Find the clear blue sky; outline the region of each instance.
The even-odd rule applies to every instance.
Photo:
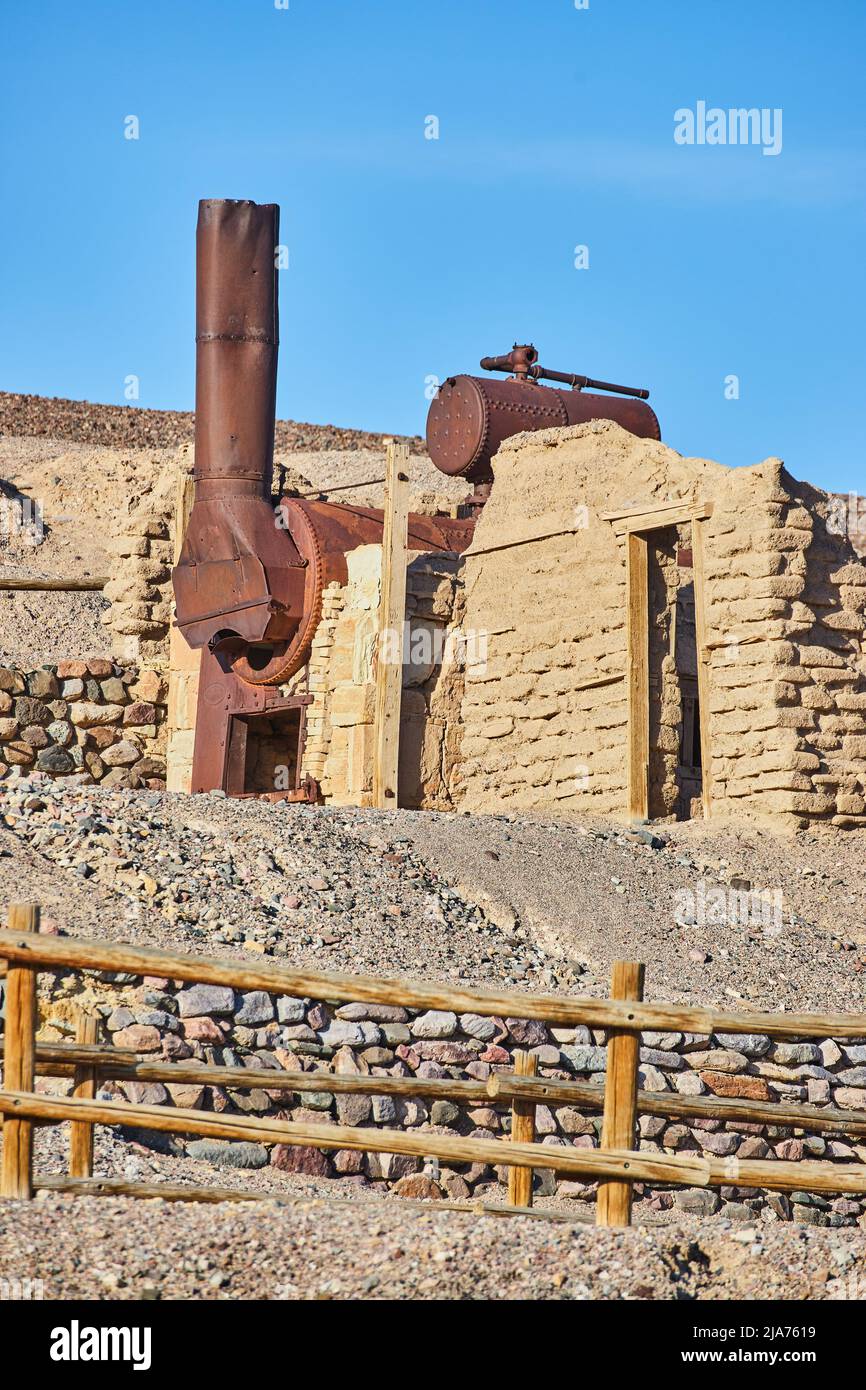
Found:
[[[378,430],[424,431],[426,377],[476,369],[479,357],[533,339],[545,365],[650,387],[666,441],[679,450],[738,465],[781,454],[794,474],[831,488],[864,490],[864,165],[864,0],[591,0],[587,11],[566,0],[291,0],[287,11],[256,0],[5,0],[0,57],[0,302],[0,388],[120,403],[128,374],[141,378],[140,405],[190,409],[194,395],[194,227],[199,197],[244,197],[280,203],[291,268],[281,273],[282,342],[278,415]],[[783,108],[783,149],[775,158],[756,147],[675,145],[673,112],[701,100],[710,106]],[[589,245],[590,269],[573,268],[576,244]],[[123,138],[128,114],[140,119],[140,140]],[[725,400],[724,381],[739,376],[740,400]],[[428,115],[440,119],[440,139],[423,138]]]

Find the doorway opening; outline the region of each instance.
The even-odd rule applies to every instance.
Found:
[[[709,813],[708,745],[706,721],[707,677],[703,590],[703,547],[702,523],[711,509],[670,505],[656,507],[656,514],[630,515],[620,526],[626,534],[628,629],[628,812],[638,820],[683,820]]]

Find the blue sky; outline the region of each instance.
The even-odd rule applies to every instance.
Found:
[[[386,431],[424,432],[426,378],[477,369],[478,358],[532,339],[545,365],[650,388],[667,443],[684,452],[740,466],[777,453],[797,476],[840,490],[864,490],[864,227],[866,6],[859,0],[655,0],[591,0],[583,11],[570,0],[291,0],[285,11],[269,0],[22,0],[4,7],[0,81],[0,258],[4,328],[0,338],[0,388],[121,403],[128,374],[140,377],[140,405],[190,409],[194,395],[194,225],[199,197],[244,197],[280,203],[290,268],[282,272],[279,416]],[[783,146],[775,158],[756,146],[677,146],[673,113],[703,100],[711,107],[782,108]],[[589,270],[574,269],[574,246],[589,246]],[[127,115],[140,118],[140,139],[123,138]],[[739,377],[739,399],[725,399],[725,378]],[[429,115],[439,119],[439,140],[423,138]]]

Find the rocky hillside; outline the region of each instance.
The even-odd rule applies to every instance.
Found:
[[[147,409],[0,391],[0,435],[42,437],[123,448],[174,448],[193,439],[195,419],[194,412]],[[275,445],[277,452],[320,450],[370,449],[380,447],[382,435],[372,432],[279,419],[276,424]],[[412,453],[424,452],[423,440],[412,436],[409,440]]]

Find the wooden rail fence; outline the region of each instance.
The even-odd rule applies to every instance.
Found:
[[[6,1017],[0,1115],[3,1119],[0,1197],[29,1199],[36,1188],[224,1201],[230,1194],[221,1189],[130,1183],[93,1178],[93,1127],[122,1125],[209,1138],[410,1155],[453,1163],[507,1166],[509,1210],[529,1210],[535,1169],[598,1181],[597,1225],[629,1225],[634,1182],[866,1194],[866,1164],[720,1159],[696,1154],[655,1154],[635,1149],[637,1116],[642,1113],[678,1118],[720,1118],[835,1134],[866,1135],[866,1112],[718,1097],[641,1092],[638,1085],[640,1032],[644,1029],[714,1033],[764,1033],[776,1037],[866,1037],[866,1015],[730,1013],[643,1002],[643,965],[615,962],[610,1000],[463,989],[365,976],[336,975],[172,953],[120,943],[38,935],[39,908],[13,904],[7,931],[0,931],[0,960],[6,962]],[[604,1085],[539,1078],[535,1053],[515,1052],[513,1075],[495,1071],[486,1081],[369,1076],[158,1062],[97,1042],[98,1020],[82,1016],[74,1043],[37,1043],[37,977],[39,969],[66,968],[164,977],[337,1002],[366,1002],[543,1020],[555,1025],[584,1025],[608,1030],[608,1069]],[[275,1094],[320,1091],[450,1100],[458,1103],[511,1102],[511,1133],[508,1141],[379,1128],[316,1124],[97,1099],[100,1079],[216,1085]],[[600,1149],[579,1149],[535,1143],[535,1111],[537,1104],[569,1105],[603,1113]],[[33,1178],[33,1126],[70,1121],[69,1175]],[[71,1079],[72,1095],[51,1096],[35,1092],[36,1075]]]

